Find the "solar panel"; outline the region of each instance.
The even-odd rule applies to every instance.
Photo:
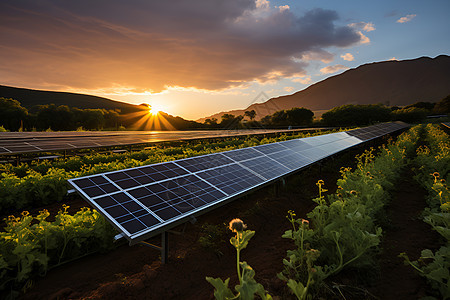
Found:
[[[228,164],[233,163],[233,160],[227,157],[220,153],[215,154],[210,154],[212,155],[198,157],[177,161],[177,164],[181,166],[191,172],[196,172],[202,170],[208,169],[219,166]]]
[[[141,132],[137,131],[133,132],[41,132],[0,132],[0,154],[15,154],[77,149],[118,146],[151,143],[165,141],[198,139],[224,137],[283,132],[289,132],[305,130],[308,129],[283,130],[275,130],[258,129],[254,130],[214,130],[192,131]]]
[[[292,170],[280,163],[276,160],[266,156],[262,156],[264,157],[259,157],[242,162],[241,164],[248,169],[261,176],[266,180],[270,180],[281,176],[291,171]],[[281,152],[277,152],[278,155]]]
[[[234,164],[199,172],[198,176],[227,194],[229,196],[245,191],[255,186],[264,182],[264,179],[252,172],[246,169],[238,164]]]
[[[71,185],[133,243],[138,242],[183,222],[190,216],[202,213],[240,195],[307,166],[322,159],[370,139],[404,128],[406,124],[383,124],[350,131],[292,140],[200,156],[151,165],[93,175],[69,180]]]

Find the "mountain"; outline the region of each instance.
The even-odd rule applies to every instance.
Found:
[[[273,98],[263,103],[254,104],[243,110],[236,110],[214,114],[208,118],[216,118],[220,120],[223,114],[243,115],[246,110],[255,110],[259,119],[278,110],[289,109],[295,107],[304,107],[316,111],[325,111],[337,106],[348,104],[372,104],[381,103],[392,106],[403,106],[420,101],[431,102],[437,102],[450,94],[450,56],[441,55],[434,58],[424,57],[410,60],[377,62],[362,65],[356,68],[347,70],[341,74],[330,77],[294,94]],[[196,121],[203,121],[205,118]]]
[[[11,98],[19,101],[24,108],[25,106],[28,110],[32,110],[36,105],[53,104],[58,105],[66,105],[70,107],[75,107],[83,109],[92,108],[113,109],[119,109],[124,113],[132,112],[140,109],[138,106],[122,102],[111,100],[106,98],[89,95],[73,93],[48,91],[36,90],[4,86],[0,85],[0,97],[7,98]]]

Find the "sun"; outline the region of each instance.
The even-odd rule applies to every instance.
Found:
[[[155,116],[159,114],[159,113],[163,111],[163,108],[157,105],[154,105],[154,104],[150,106],[149,113],[150,115]]]
[[[157,109],[153,107],[152,106],[149,110],[149,114],[153,115],[154,116],[159,114],[160,110]]]

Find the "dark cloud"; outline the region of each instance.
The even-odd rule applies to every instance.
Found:
[[[35,1],[5,0],[0,3],[0,56],[2,60],[0,75],[4,84],[19,84],[37,87],[69,87],[81,89],[107,88],[117,86],[160,91],[167,86],[193,87],[214,90],[238,85],[253,80],[263,81],[303,74],[306,63],[300,59],[309,53],[326,53],[325,48],[334,46],[347,47],[360,41],[361,37],[355,28],[336,25],[339,17],[335,11],[320,9],[311,10],[298,17],[287,8],[272,8],[264,1],[238,0],[144,1],[83,1]]]

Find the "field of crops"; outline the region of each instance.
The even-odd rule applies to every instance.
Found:
[[[17,166],[0,164],[0,215],[5,216],[4,231],[0,232],[0,287],[5,297],[44,298],[69,298],[116,299],[133,298],[164,299],[253,298],[272,299],[276,296],[285,299],[414,299],[417,295],[445,299],[450,298],[449,268],[450,264],[449,223],[450,194],[446,183],[450,178],[450,139],[437,125],[419,125],[402,134],[394,141],[384,140],[382,145],[366,149],[356,149],[288,178],[285,187],[267,187],[214,212],[201,217],[196,224],[177,229],[186,231],[181,235],[174,235],[170,245],[170,264],[159,264],[157,251],[141,246],[130,247],[112,242],[115,231],[97,212],[87,208],[72,209],[84,205],[77,196],[66,197],[68,178],[262,144],[301,136],[281,136],[274,138],[241,138],[177,144],[161,144],[151,149],[125,154],[93,154],[52,162],[36,162]],[[393,210],[410,215],[422,236],[411,245],[397,241],[396,247],[406,247],[387,257],[391,235],[404,229],[404,239],[409,239],[407,225],[391,226],[399,219]],[[412,202],[405,198],[410,187],[418,188],[419,212],[411,211]],[[397,277],[398,285],[392,288],[392,281],[385,273],[385,269]],[[235,218],[241,218],[248,228],[235,221],[229,231],[228,222]],[[408,186],[406,193],[399,193],[399,187]]]

